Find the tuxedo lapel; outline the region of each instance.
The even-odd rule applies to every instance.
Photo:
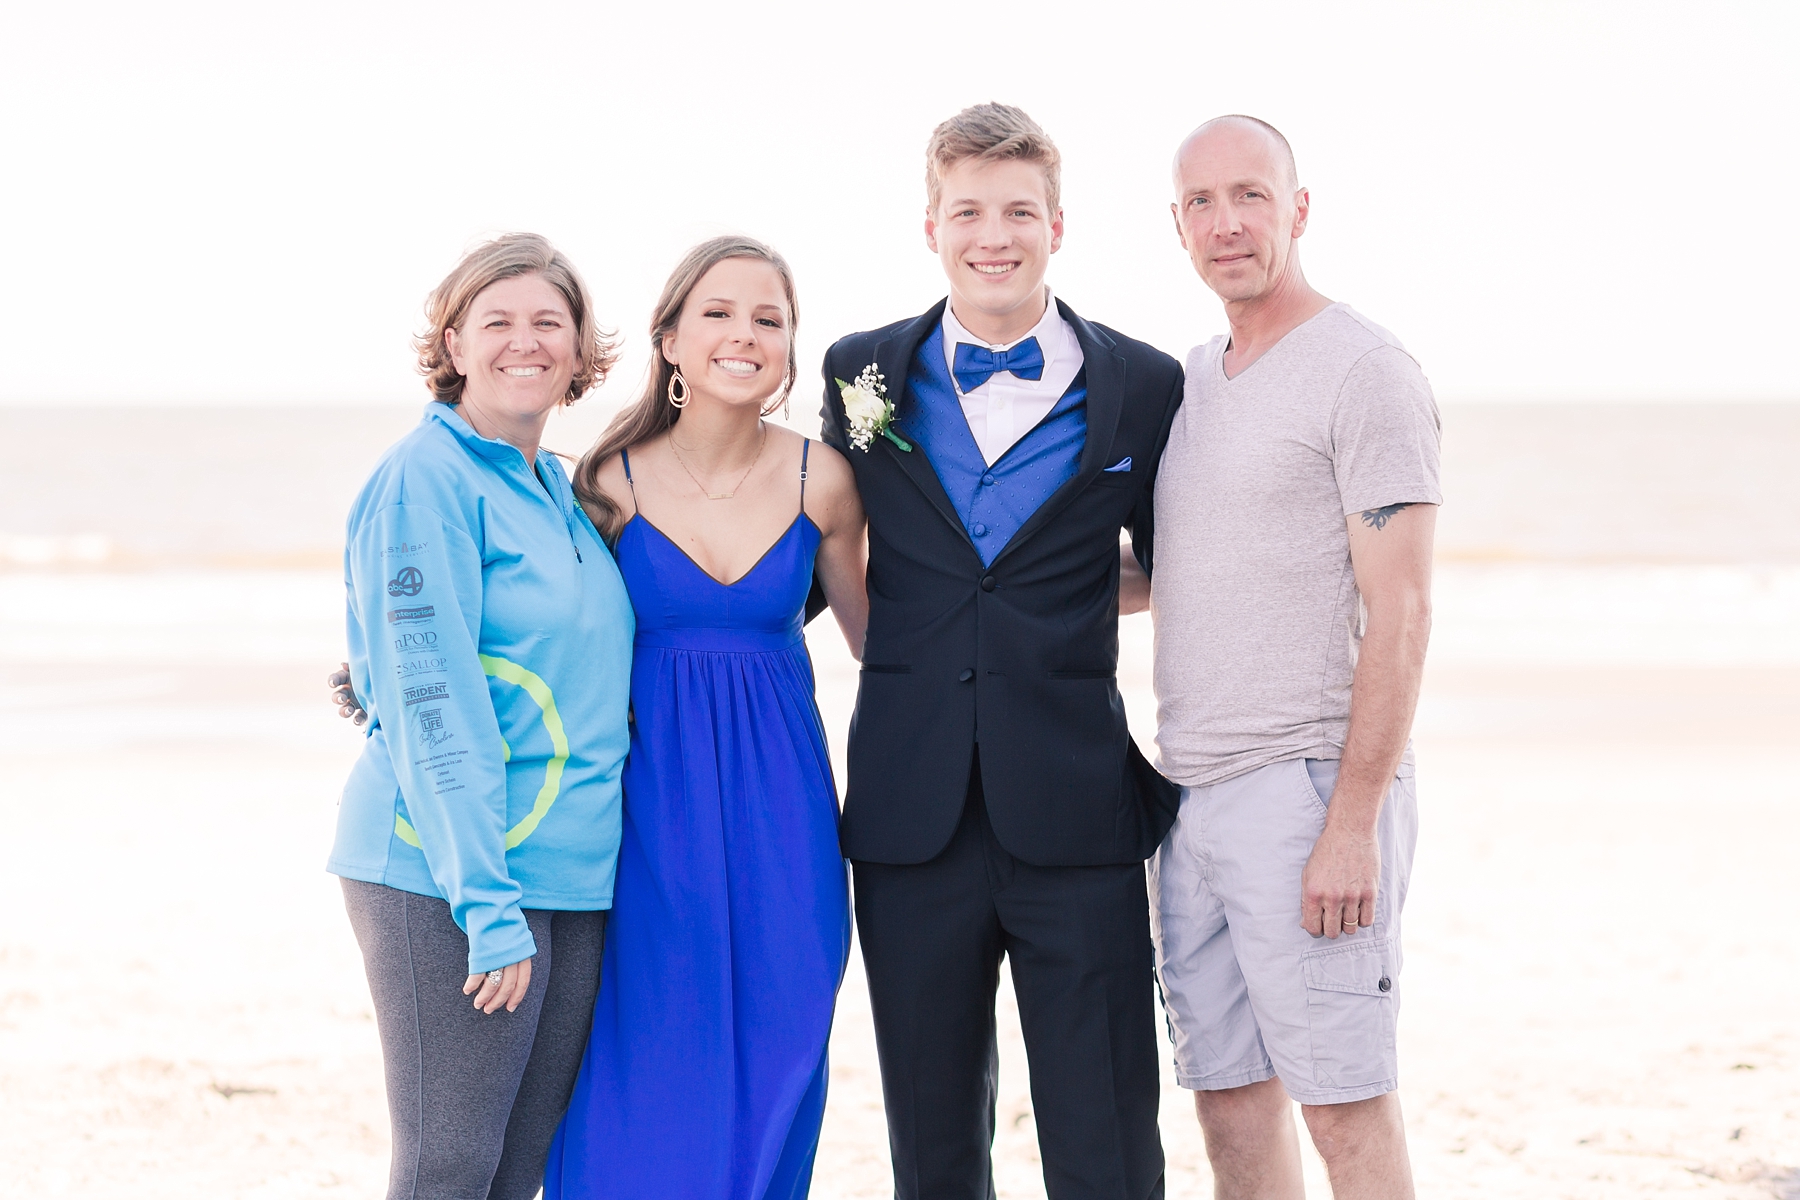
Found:
[[[1126,364],[1124,358],[1118,354],[1110,337],[1106,337],[1058,301],[1059,307],[1064,317],[1075,330],[1083,350],[1087,377],[1087,430],[1076,483],[1088,482],[1107,465],[1101,460],[1111,446],[1123,406]]]
[[[914,446],[911,452],[902,451],[885,437],[878,437],[871,443],[870,452],[882,452],[892,457],[952,526],[967,540],[966,528],[918,440],[907,435],[908,416],[917,414],[918,399],[910,395],[907,382],[918,347],[941,322],[946,301],[941,301],[930,310],[876,346],[875,362],[884,377],[897,414],[892,428]]]
[[[1086,377],[1086,431],[1076,475],[1050,496],[1012,537],[993,565],[998,564],[1058,513],[1101,472],[1123,407],[1126,361],[1115,351],[1113,342],[1074,313],[1068,306],[1058,299],[1058,310],[1075,332],[1083,352]]]

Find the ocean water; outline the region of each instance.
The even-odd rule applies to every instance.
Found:
[[[1800,409],[1800,405],[1596,405],[1445,405],[1445,506],[1441,512],[1432,661],[1437,667],[1629,666],[1672,668],[1800,667]],[[390,406],[342,407],[0,409],[0,665],[136,670],[172,663],[186,669],[328,666],[343,657],[341,555],[343,515],[375,458],[418,420],[418,408]],[[545,444],[575,451],[590,441],[610,414],[577,407],[554,421]],[[1142,618],[1124,623],[1122,677],[1130,688],[1147,679],[1150,630]],[[851,668],[823,625],[815,639],[822,675]]]
[[[419,418],[414,407],[0,410],[0,749],[226,738],[326,745],[338,730],[317,719],[323,673],[343,658],[342,518],[372,461]],[[1463,728],[1462,712],[1509,720],[1578,703],[1546,682],[1531,703],[1495,700],[1491,671],[1739,672],[1707,694],[1663,677],[1655,685],[1700,719],[1757,723],[1769,704],[1749,699],[1740,674],[1800,669],[1800,406],[1478,406],[1445,406],[1445,507],[1441,513],[1431,670],[1457,687],[1427,683],[1420,730]],[[857,674],[828,620],[810,630],[826,720],[840,754]],[[1122,622],[1121,683],[1133,727],[1147,744],[1154,734],[1148,617]],[[558,417],[546,444],[579,450],[609,414],[578,410]],[[1633,684],[1579,702],[1622,713]]]
[[[383,449],[415,425],[423,405],[342,406],[0,408],[0,568],[138,569],[178,566],[335,568],[341,549],[343,520],[356,491]],[[1444,491],[1438,550],[1442,562],[1676,565],[1800,565],[1800,403],[1788,404],[1468,404],[1444,406]],[[578,405],[554,416],[545,444],[576,455],[591,443],[610,415],[609,408]],[[793,427],[813,433],[817,419],[796,411]]]

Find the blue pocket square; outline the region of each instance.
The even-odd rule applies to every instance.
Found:
[[[1104,473],[1130,472],[1132,466],[1132,458],[1127,456],[1115,465],[1104,468]]]

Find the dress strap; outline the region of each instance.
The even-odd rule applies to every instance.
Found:
[[[622,464],[633,499],[634,507],[634,515],[640,511],[635,491],[635,485],[631,471],[628,449],[622,448],[620,452]]]
[[[810,438],[805,438],[803,442],[802,461],[800,475],[800,512],[804,516],[804,498],[805,486],[808,474],[807,467],[808,456],[810,447]]]

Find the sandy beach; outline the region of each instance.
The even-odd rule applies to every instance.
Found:
[[[1484,556],[1455,543],[1439,570],[1437,632],[1416,734],[1423,828],[1408,921],[1401,1083],[1421,1195],[1445,1197],[1800,1197],[1800,976],[1792,951],[1800,792],[1793,751],[1800,712],[1800,570],[1782,552],[1705,563],[1688,554]],[[113,549],[73,562],[74,529],[6,528],[12,547],[48,546],[52,561],[0,569],[0,820],[6,828],[0,948],[0,1196],[110,1198],[375,1196],[385,1183],[387,1131],[376,1036],[362,972],[334,880],[321,871],[341,783],[361,741],[323,702],[322,672],[341,656],[341,583],[317,546],[292,534],[279,509],[249,509],[208,534],[242,548],[260,536],[299,568],[127,557],[130,533],[87,526]],[[879,1084],[860,964],[853,960],[838,1007],[830,1101],[813,1195],[826,1199],[891,1195]],[[1006,1199],[1041,1196],[1026,1063],[1009,997],[1003,995],[998,1188]],[[1211,1195],[1189,1095],[1167,1083],[1162,1114],[1171,1198]],[[825,623],[811,631],[822,707],[837,754],[854,694],[855,667]],[[1148,617],[1125,622],[1121,684],[1140,739],[1153,731]],[[328,529],[335,482],[295,509]],[[1328,1195],[1318,1163],[1308,1160],[1310,1194]]]

